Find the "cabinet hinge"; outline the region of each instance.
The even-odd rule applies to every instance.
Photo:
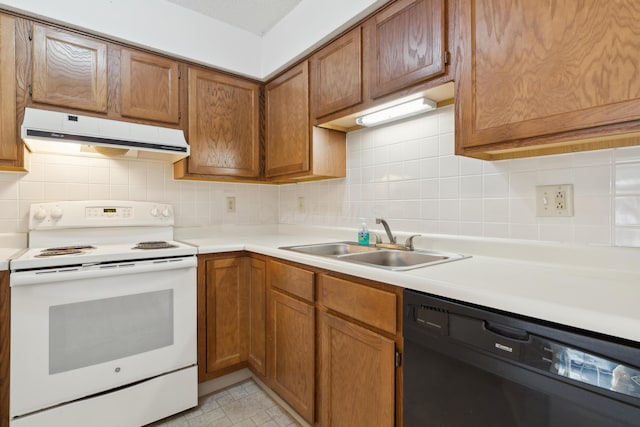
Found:
[[[449,51],[445,51],[444,56],[444,64],[446,65],[450,65],[451,57],[451,55]]]
[[[179,111],[178,114],[178,118],[180,121],[181,117],[181,111]]]
[[[28,38],[30,42],[31,41],[33,40],[33,26],[30,26],[28,34]]]
[[[32,84],[29,84],[28,89],[30,97],[31,95],[32,97],[32,92],[33,92],[32,88]]]
[[[396,351],[395,354],[395,366],[396,368],[401,366],[401,355],[399,351]]]
[[[181,79],[181,70],[178,70],[178,79]]]

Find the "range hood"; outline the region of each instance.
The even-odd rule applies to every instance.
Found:
[[[73,114],[30,108],[26,108],[20,135],[31,152],[83,155],[81,154],[96,153],[108,156],[120,156],[149,159],[167,160],[174,162],[189,156],[190,150],[182,130],[145,125]]]

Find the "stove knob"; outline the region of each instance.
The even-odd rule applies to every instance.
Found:
[[[54,220],[58,220],[63,216],[63,212],[61,208],[57,206],[51,211],[51,216]]]
[[[162,216],[165,217],[169,217],[171,216],[171,212],[169,208],[167,207],[165,207],[162,212]]]
[[[34,219],[40,221],[44,220],[47,216],[48,214],[46,210],[44,208],[40,207],[34,214]]]
[[[151,216],[156,217],[158,217],[160,215],[159,211],[157,207],[153,207],[150,212]]]

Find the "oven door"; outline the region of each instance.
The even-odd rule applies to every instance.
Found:
[[[196,364],[196,257],[190,257],[117,263],[71,268],[17,272],[11,274],[11,388],[10,410],[11,418],[89,396]]]

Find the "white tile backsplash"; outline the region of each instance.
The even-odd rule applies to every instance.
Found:
[[[177,181],[172,178],[173,169],[170,163],[160,161],[61,156],[57,155],[32,154],[30,173],[0,172],[0,233],[28,232],[28,212],[30,204],[47,201],[68,200],[145,200],[175,205],[176,226],[206,226],[228,224],[273,224],[278,222],[278,188],[272,185],[219,183],[215,182]],[[229,195],[236,196],[236,214],[226,214],[224,198]]]
[[[351,132],[347,137],[349,179],[293,184],[279,187],[279,221],[283,223],[326,224],[355,227],[364,219],[375,229],[374,217],[384,216],[395,231],[438,233],[534,240],[545,240],[579,244],[640,246],[640,147],[633,147],[489,162],[454,155],[454,126],[453,107],[449,106],[428,114],[393,124]],[[535,185],[574,184],[575,217],[567,218],[538,218],[535,214]],[[330,203],[341,205],[342,209],[330,210],[313,197],[314,189],[320,186],[336,187],[342,190]],[[307,207],[314,210],[314,215],[295,215],[297,195],[305,195]]]
[[[640,247],[640,147],[633,147],[491,162],[454,155],[454,130],[453,107],[449,106],[431,113],[384,126],[351,132],[347,137],[347,178],[277,186],[172,180],[172,164],[157,161],[60,156],[40,154],[31,155],[30,173],[0,172],[0,232],[26,232],[29,204],[44,201],[92,199],[147,200],[173,204],[176,208],[176,226],[202,226],[234,224],[302,224],[358,227],[363,218],[376,230],[375,216],[385,217],[395,231],[449,234],[535,240],[547,240],[580,244],[633,246]],[[574,184],[575,217],[567,218],[539,218],[535,216],[535,185]],[[236,197],[236,213],[226,213],[225,199],[228,195]],[[305,197],[305,212],[298,211],[297,197]]]

